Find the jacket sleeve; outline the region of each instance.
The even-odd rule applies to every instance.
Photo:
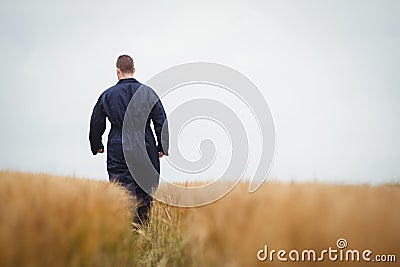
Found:
[[[150,116],[149,116],[153,123],[155,132],[157,139],[157,148],[159,152],[163,152],[164,155],[168,156],[169,154],[168,149],[169,151],[169,136],[168,123],[165,111],[161,102],[161,101],[153,90],[151,90],[152,98],[153,98],[151,102],[155,103],[152,109],[151,108]]]
[[[104,146],[102,142],[102,136],[105,130],[106,126],[106,114],[105,114],[102,102],[102,96],[104,95],[101,95],[98,100],[93,110],[90,122],[90,126],[89,137],[90,144],[93,155],[96,155],[98,150],[100,149],[104,149]]]

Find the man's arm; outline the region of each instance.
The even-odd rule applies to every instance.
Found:
[[[155,104],[150,113],[150,119],[152,120],[154,127],[155,132],[157,139],[157,148],[159,153],[159,157],[162,157],[164,155],[168,156],[169,143],[169,139],[168,122],[166,116],[166,114],[160,99],[158,97],[154,91],[153,90],[153,95]]]
[[[102,101],[102,96],[100,96],[93,110],[92,116],[91,117],[90,124],[89,139],[92,153],[95,155],[98,153],[103,153],[104,151],[104,146],[102,142],[102,136],[105,130],[106,126],[106,115],[103,108]]]

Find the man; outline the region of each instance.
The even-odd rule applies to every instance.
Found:
[[[159,158],[168,155],[168,129],[165,111],[155,92],[149,87],[140,83],[133,76],[135,70],[132,58],[126,54],[118,57],[116,65],[117,69],[118,83],[105,91],[101,94],[95,106],[91,117],[89,139],[93,155],[104,152],[104,147],[102,143],[102,136],[106,127],[106,116],[112,125],[108,136],[107,153],[107,168],[110,182],[116,182],[125,187],[136,199],[139,205],[134,216],[134,222],[142,224],[148,221],[148,214],[152,200],[151,191],[157,189],[160,170]],[[131,117],[137,121],[145,122],[132,124],[126,119]],[[157,145],[149,122],[152,121],[157,140]],[[142,188],[140,180],[149,184],[149,188]],[[126,160],[132,152],[134,160],[130,162]],[[147,165],[139,162],[147,162],[152,162]],[[130,152],[126,152],[126,147],[130,148]],[[129,143],[124,140],[135,140]]]

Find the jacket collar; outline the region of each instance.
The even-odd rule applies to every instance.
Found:
[[[117,84],[125,83],[138,82],[136,79],[132,78],[127,78],[119,80]]]

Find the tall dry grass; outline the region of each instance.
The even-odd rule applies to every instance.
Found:
[[[48,176],[43,174],[30,174],[11,172],[0,172],[0,266],[4,267],[13,266],[23,267],[43,266],[129,266],[136,256],[135,245],[131,237],[130,226],[130,210],[132,202],[127,194],[120,188],[114,184],[98,181]]]
[[[290,184],[266,183],[260,190],[253,194],[247,192],[248,184],[241,184],[227,196],[214,204],[193,210],[190,214],[185,232],[188,240],[187,253],[195,261],[192,266],[281,266],[285,265],[310,266],[398,266],[400,259],[400,188],[396,186],[376,186],[358,185]],[[324,262],[314,263],[310,262],[284,263],[277,260],[261,262],[257,260],[257,251],[268,245],[269,250],[273,249],[277,251],[282,249],[288,252],[293,249],[301,251],[307,249],[313,249],[318,252],[329,247],[337,250],[336,241],[340,238],[345,238],[348,243],[347,249],[369,250],[373,251],[373,255],[380,254],[396,254],[397,263],[369,262],[345,262],[339,261],[331,262],[326,255]]]
[[[253,195],[247,192],[248,185],[241,183],[223,199],[204,207],[191,209],[175,208],[159,202],[154,202],[149,225],[134,232],[130,230],[131,212],[131,199],[121,188],[108,182],[7,172],[0,172],[0,266],[212,266],[280,266],[284,265],[307,266],[398,266],[400,242],[400,187],[393,185],[388,186],[303,184],[289,184],[267,183]],[[331,247],[335,249],[337,238],[346,238],[349,249],[372,250],[374,254],[395,254],[397,262],[392,263],[362,262],[330,262],[327,258],[322,262],[281,263],[277,260],[261,262],[257,260],[257,251],[268,245],[269,249],[299,250],[312,249],[318,251]],[[160,187],[160,194],[176,197],[170,187]],[[205,196],[192,196],[201,199]]]
[[[137,242],[139,249],[138,253],[137,266],[191,266],[191,261],[189,255],[185,254],[185,245],[184,240],[185,238],[182,225],[186,221],[187,209],[175,208],[160,202],[155,201],[153,204],[149,224],[138,231],[139,237]]]

